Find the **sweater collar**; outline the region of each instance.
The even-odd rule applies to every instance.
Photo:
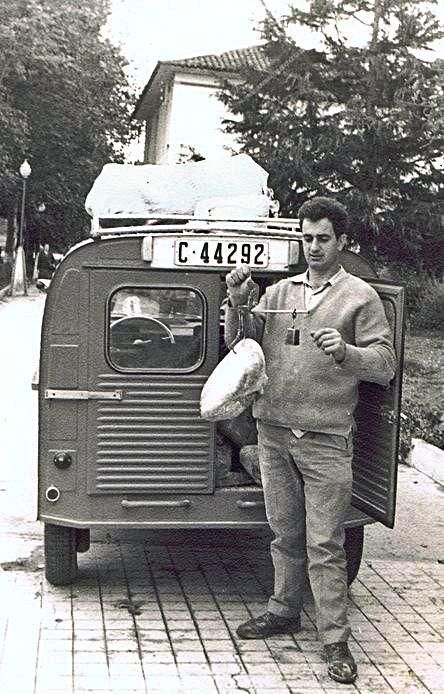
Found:
[[[345,277],[349,274],[347,273],[342,266],[340,266],[339,270],[328,280],[322,285],[322,289],[323,288],[328,285],[334,286],[336,284]],[[290,277],[290,281],[296,284],[303,284],[308,287],[312,288],[309,279],[308,270],[303,273]],[[315,291],[319,291],[321,288]]]

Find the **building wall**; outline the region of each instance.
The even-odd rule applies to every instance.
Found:
[[[151,117],[146,121],[145,134],[144,163],[156,164],[161,163],[167,163],[168,151],[168,140],[170,125],[173,84],[172,79],[162,84],[159,101],[158,108],[153,111]]]
[[[233,118],[217,96],[220,86],[214,75],[176,74],[170,84],[164,86],[162,101],[146,127],[145,163],[176,163],[183,160],[193,152],[205,158],[217,158],[229,151],[239,151],[234,138],[222,130],[222,121],[228,117]]]

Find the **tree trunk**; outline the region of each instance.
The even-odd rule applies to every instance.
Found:
[[[18,236],[17,211],[17,207],[15,204],[14,208],[9,211],[7,218],[7,232],[5,248],[5,253],[8,260],[12,263],[14,256],[14,252],[16,247]]]
[[[377,124],[376,106],[378,97],[378,67],[380,58],[378,52],[379,29],[382,12],[381,0],[375,0],[374,5],[374,12],[372,28],[372,33],[369,50],[369,72],[368,79],[367,112],[369,127],[368,137],[372,144],[370,160],[367,167],[368,173],[368,185],[367,192],[373,196],[376,196],[377,186],[377,168],[379,157],[376,132]]]

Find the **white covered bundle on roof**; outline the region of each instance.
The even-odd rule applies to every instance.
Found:
[[[197,210],[199,214],[206,208],[211,209],[210,201],[217,201],[216,208],[228,207],[231,213],[237,206],[251,215],[268,216],[269,202],[267,195],[267,185],[268,173],[248,155],[240,154],[232,157],[215,161],[207,160],[182,164],[137,165],[119,164],[109,164],[105,165],[93,185],[86,199],[85,206],[87,211],[92,217],[105,218],[112,215],[128,215],[135,216],[179,214],[184,215],[193,215]],[[224,200],[231,201],[226,205],[222,204]]]

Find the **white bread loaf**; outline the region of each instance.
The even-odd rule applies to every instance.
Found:
[[[211,421],[230,419],[237,416],[245,409],[252,404],[253,400],[261,393],[268,380],[265,371],[265,360],[261,346],[254,340],[247,338],[240,341],[224,358],[214,370],[207,380],[202,390],[200,402],[201,417]]]

